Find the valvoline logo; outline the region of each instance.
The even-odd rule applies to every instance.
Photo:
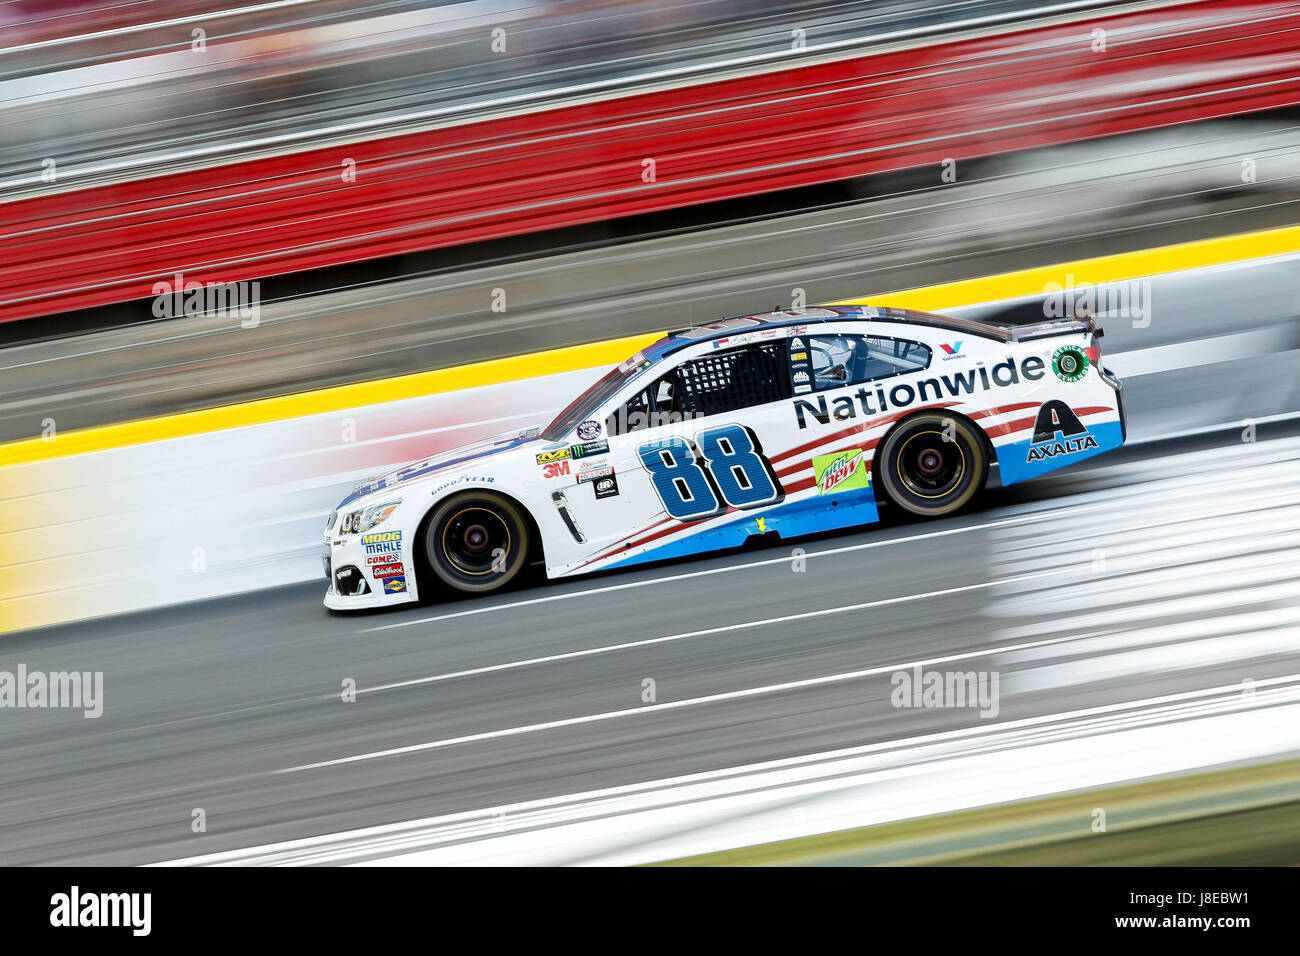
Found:
[[[943,343],[940,347],[949,355],[956,355],[960,350],[963,343],[960,340],[951,344]]]

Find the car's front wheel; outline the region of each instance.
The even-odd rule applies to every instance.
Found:
[[[953,513],[969,503],[985,484],[988,470],[988,458],[983,438],[966,418],[927,413],[904,420],[887,435],[877,458],[878,479],[885,493],[892,502],[911,513],[924,516],[939,516]]]
[[[530,523],[518,505],[504,496],[485,491],[473,491],[451,497],[438,505],[425,525],[424,552],[430,569],[439,581],[461,591],[481,593],[497,590],[514,580],[526,565],[531,545]]]

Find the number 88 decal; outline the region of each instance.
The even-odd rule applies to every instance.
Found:
[[[693,444],[680,436],[644,443],[636,450],[667,513],[678,521],[694,521],[717,514],[726,506],[742,509],[771,504],[781,499],[784,493],[752,430],[734,423],[700,431]]]

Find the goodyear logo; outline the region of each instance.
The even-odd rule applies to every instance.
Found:
[[[536,457],[536,463],[540,465],[563,460],[569,459],[571,455],[570,449],[567,447],[539,453]]]

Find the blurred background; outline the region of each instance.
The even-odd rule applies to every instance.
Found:
[[[110,689],[104,718],[0,712],[0,860],[7,862],[311,862],[659,862],[1295,863],[1300,843],[1296,757],[1300,412],[1300,4],[1283,2],[604,0],[59,2],[9,0],[0,6],[0,625],[0,665],[103,670]],[[786,546],[374,617],[326,617],[319,606],[320,519],[355,483],[398,463],[543,418],[610,363],[607,343],[738,314],[844,300],[907,304],[1007,322],[1039,318],[1051,283],[1110,288],[1125,307],[1101,311],[1107,365],[1125,380],[1130,443],[1122,453],[1017,489],[994,489],[984,510],[922,527],[903,523],[805,545],[843,557],[792,576]],[[951,659],[1002,673],[1001,717],[891,707],[889,674],[905,664]],[[159,304],[188,282],[249,290],[256,310],[167,312]],[[648,675],[675,701],[738,697],[619,721]],[[497,359],[572,348],[547,380],[501,374]],[[615,651],[607,646],[739,623],[753,631]],[[219,832],[191,834],[183,821],[205,799],[230,813]],[[1111,807],[1124,839],[1094,842],[1097,807]],[[297,772],[304,765],[414,746],[414,753]],[[344,676],[374,690],[349,709],[334,702]],[[473,387],[445,388],[431,373],[468,368]],[[1065,578],[1023,584],[1023,573],[1077,569]],[[570,730],[520,730],[581,718]]]

